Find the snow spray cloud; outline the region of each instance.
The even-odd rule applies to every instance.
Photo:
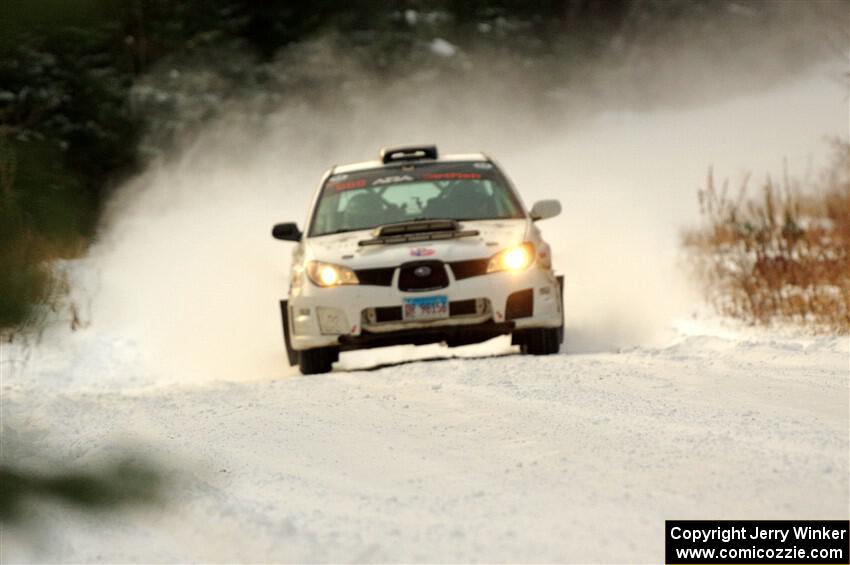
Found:
[[[521,75],[496,77],[473,70],[449,84],[420,81],[421,75],[337,92],[329,103],[289,100],[271,108],[254,100],[238,102],[167,157],[153,161],[148,170],[121,188],[111,202],[100,238],[89,258],[98,282],[88,331],[120,335],[136,344],[148,372],[168,380],[269,378],[290,373],[283,350],[277,300],[286,295],[291,244],[271,240],[270,227],[277,221],[302,221],[320,175],[331,164],[373,158],[381,145],[434,141],[444,153],[483,150],[499,160],[518,186],[527,205],[540,198],[560,198],[564,215],[540,225],[553,246],[556,265],[566,278],[567,351],[580,352],[654,343],[663,338],[673,319],[686,313],[690,298],[675,268],[678,229],[695,219],[695,191],[710,164],[731,175],[752,171],[776,171],[783,156],[804,167],[819,139],[848,123],[841,88],[820,68],[775,81],[771,88],[669,109],[623,110],[615,93],[601,103],[596,89],[607,80],[598,76],[589,90],[575,89],[567,103],[549,103],[545,116],[521,99],[493,96],[495,82],[517,84],[517,97],[534,82]],[[285,65],[350,76],[362,72],[326,44],[319,41],[286,60]]]

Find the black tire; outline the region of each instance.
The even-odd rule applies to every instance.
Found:
[[[280,301],[280,307],[284,339],[284,342],[287,354],[287,358],[290,366],[298,365],[298,352],[292,347],[290,334],[289,319],[288,301]]]
[[[339,352],[338,348],[332,347],[325,348],[320,348],[304,350],[298,352],[298,360],[300,372],[305,375],[327,373],[331,371],[333,363],[339,359]]]
[[[556,354],[560,351],[561,328],[535,328],[524,331],[519,342],[522,354],[539,355],[547,355]]]
[[[556,277],[558,283],[559,291],[560,306],[561,316],[561,325],[558,329],[558,343],[563,345],[564,341],[564,336],[565,332],[564,327],[565,320],[563,295],[564,293],[564,275],[560,275]]]

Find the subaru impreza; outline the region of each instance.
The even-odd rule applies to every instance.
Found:
[[[314,196],[303,232],[294,222],[274,225],[272,233],[275,238],[294,242],[288,297],[280,302],[285,347],[291,365],[298,364],[302,374],[327,373],[342,351],[402,344],[443,343],[450,347],[478,343],[507,333],[522,353],[537,355],[557,354],[563,339],[563,279],[553,271],[551,247],[543,240],[537,222],[558,215],[562,209],[558,200],[541,200],[527,210],[509,179],[495,162],[483,154],[439,155],[434,145],[382,149],[376,161],[335,166],[325,173]]]

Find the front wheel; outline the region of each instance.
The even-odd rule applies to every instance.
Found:
[[[303,350],[298,352],[298,361],[300,372],[305,375],[327,373],[331,371],[333,363],[339,359],[339,350],[335,347],[320,348]]]
[[[534,328],[522,331],[521,335],[517,336],[516,342],[520,345],[521,354],[540,355],[546,355],[557,354],[560,349],[561,339],[560,328]]]

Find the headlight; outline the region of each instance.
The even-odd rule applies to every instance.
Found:
[[[306,266],[306,271],[309,279],[318,286],[323,287],[331,287],[339,285],[354,284],[359,284],[359,281],[354,271],[346,267],[317,261],[309,261]]]
[[[506,249],[498,253],[491,258],[488,264],[487,271],[488,273],[504,271],[520,271],[525,269],[533,263],[535,251],[533,243],[527,242],[520,245]]]

